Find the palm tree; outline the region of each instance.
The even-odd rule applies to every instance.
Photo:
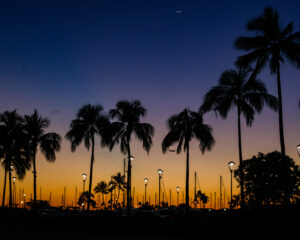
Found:
[[[113,197],[113,192],[116,188],[117,186],[115,181],[111,180],[110,180],[108,184],[108,191],[110,194],[110,201],[109,199],[111,210],[113,207],[113,202],[114,204],[113,200],[112,195]]]
[[[4,184],[3,192],[2,207],[5,203],[6,184],[7,172],[9,176],[9,206],[12,207],[12,186],[11,182],[12,178],[12,173],[14,170],[19,179],[24,179],[26,172],[26,170],[30,169],[30,165],[28,153],[28,148],[26,136],[24,132],[24,121],[22,117],[18,114],[16,110],[10,111],[12,112],[6,111],[0,116],[0,133],[1,157],[3,158],[2,165],[5,171]]]
[[[118,188],[118,192],[116,204],[117,206],[119,199],[120,195],[120,191],[124,191],[124,190],[126,186],[125,175],[121,175],[121,174],[119,171],[116,175],[112,176],[112,180],[117,188]]]
[[[268,63],[271,73],[277,75],[277,84],[279,108],[278,107],[280,142],[282,155],[285,156],[285,146],[283,124],[282,96],[281,87],[281,79],[280,70],[281,64],[285,62],[285,59],[293,65],[300,69],[300,31],[293,33],[293,21],[284,27],[277,12],[278,11],[270,7],[266,7],[262,15],[249,21],[247,25],[247,30],[256,34],[252,37],[238,37],[235,43],[235,48],[247,51],[247,54],[239,57],[237,61],[238,65],[248,66],[255,62],[258,70],[263,69]]]
[[[256,78],[256,72],[246,68],[241,68],[238,70],[228,70],[222,73],[218,85],[213,87],[205,96],[204,102],[200,109],[201,112],[207,112],[213,110],[217,113],[224,119],[226,118],[229,111],[234,105],[237,109],[238,140],[239,158],[239,163],[242,168],[242,154],[241,131],[241,123],[240,119],[242,114],[245,117],[247,126],[251,126],[254,119],[255,111],[259,113],[262,111],[264,104],[268,105],[268,106],[276,111],[278,106],[276,97],[269,94],[263,82]],[[240,190],[241,188],[241,207],[244,208],[244,178],[241,173]]]
[[[94,189],[95,193],[101,193],[102,195],[102,203],[105,207],[104,195],[108,193],[108,184],[104,181],[102,181],[98,183]]]
[[[33,114],[29,115],[25,115],[25,130],[30,150],[30,159],[32,163],[33,167],[33,198],[34,196],[33,207],[34,211],[38,210],[37,209],[36,192],[36,180],[37,176],[36,165],[36,155],[39,149],[42,154],[43,154],[47,161],[52,162],[56,161],[56,152],[60,151],[61,137],[59,134],[53,132],[45,133],[45,130],[50,126],[50,121],[48,118],[44,118],[39,114],[37,110],[34,110]]]
[[[89,194],[89,192],[88,191],[82,192],[77,203],[79,206],[83,206],[83,211],[85,207],[85,205],[90,203],[90,204],[94,209],[96,206],[96,201],[92,198],[94,198],[94,194]]]
[[[107,116],[102,113],[103,109],[102,105],[94,105],[89,104],[82,106],[79,110],[77,114],[77,118],[73,120],[70,125],[70,129],[66,135],[66,139],[71,142],[71,150],[73,153],[83,140],[85,147],[89,150],[91,146],[91,160],[90,165],[89,186],[88,197],[91,197],[92,182],[94,157],[95,137],[98,135],[101,139],[101,147],[105,147],[108,144],[107,129],[109,129],[109,121]],[[88,200],[87,211],[90,207],[90,202]]]
[[[121,101],[117,102],[115,109],[110,110],[110,115],[112,119],[117,119],[117,121],[111,124],[112,137],[112,141],[110,146],[110,150],[112,150],[115,144],[120,142],[120,148],[121,152],[128,155],[128,163],[127,186],[127,215],[130,216],[130,210],[132,201],[131,196],[131,152],[130,147],[131,137],[133,133],[134,133],[138,140],[142,141],[143,147],[147,152],[149,154],[150,149],[152,145],[152,138],[154,134],[154,128],[151,124],[145,123],[140,123],[140,118],[146,115],[147,111],[142,105],[138,99],[133,101]]]
[[[195,138],[200,142],[199,147],[203,155],[206,150],[211,150],[213,145],[214,145],[215,141],[212,135],[212,129],[210,126],[203,123],[203,119],[201,114],[190,110],[186,108],[178,114],[172,115],[167,121],[169,131],[163,140],[162,145],[162,149],[163,153],[166,153],[167,149],[172,145],[178,142],[177,149],[177,154],[181,153],[182,149],[186,152],[186,207],[189,208],[189,157],[190,141]]]

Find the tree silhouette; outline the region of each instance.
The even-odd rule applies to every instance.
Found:
[[[102,182],[97,183],[96,187],[94,189],[95,193],[101,193],[102,195],[102,205],[106,206],[105,203],[104,199],[104,195],[108,193],[108,184],[104,181],[100,181]]]
[[[33,114],[29,115],[25,115],[25,127],[24,127],[27,139],[29,146],[30,152],[29,156],[33,166],[33,208],[35,212],[37,210],[36,187],[36,180],[37,176],[36,165],[36,156],[38,149],[43,154],[47,161],[52,162],[56,161],[56,152],[60,151],[61,136],[58,134],[53,132],[49,133],[45,133],[45,130],[49,127],[50,123],[49,119],[43,117],[39,114],[37,110],[34,110]]]
[[[71,121],[70,128],[65,137],[71,142],[71,150],[73,153],[83,140],[85,147],[89,150],[91,146],[91,160],[90,165],[89,186],[88,197],[91,197],[92,182],[94,157],[95,137],[97,135],[101,137],[101,147],[107,146],[109,142],[108,132],[109,126],[109,121],[107,116],[102,113],[103,107],[100,105],[93,105],[89,104],[82,106],[79,110],[75,119]],[[90,207],[90,203],[88,200],[87,207],[88,211]]]
[[[237,61],[237,65],[248,66],[255,62],[258,70],[263,69],[268,63],[271,73],[277,75],[277,84],[279,108],[279,127],[281,151],[284,158],[285,154],[285,147],[283,123],[282,97],[281,82],[281,76],[280,72],[281,64],[285,62],[285,59],[293,65],[300,69],[300,31],[293,33],[293,21],[284,27],[276,10],[270,7],[266,7],[262,15],[249,21],[247,24],[247,30],[256,34],[252,37],[238,37],[235,43],[235,48],[247,51],[245,55],[239,57]]]
[[[140,123],[140,118],[146,115],[147,111],[142,105],[138,99],[133,101],[121,101],[117,102],[115,109],[110,110],[110,115],[112,119],[118,119],[111,124],[112,140],[110,148],[112,150],[115,144],[120,144],[120,149],[122,153],[127,154],[128,158],[128,163],[127,186],[127,215],[130,216],[130,210],[132,202],[131,195],[131,152],[130,145],[132,134],[135,134],[136,138],[141,141],[145,150],[146,150],[148,154],[152,145],[152,138],[154,134],[154,128],[151,124],[145,123]]]
[[[120,191],[124,191],[124,190],[126,187],[125,175],[122,175],[119,171],[117,174],[112,176],[112,181],[113,181],[115,186],[117,187],[118,191],[117,199],[116,204],[117,206],[120,196]]]
[[[168,127],[169,131],[163,140],[162,145],[162,149],[163,153],[166,153],[167,149],[178,141],[177,150],[177,154],[181,153],[182,149],[186,152],[186,207],[189,207],[189,153],[190,141],[194,138],[200,142],[199,147],[203,154],[208,149],[210,151],[215,142],[215,141],[212,135],[212,129],[210,126],[203,123],[203,119],[201,114],[196,112],[191,111],[188,109],[184,109],[181,113],[173,115],[167,120]]]
[[[12,172],[15,172],[19,179],[24,179],[26,172],[26,170],[30,169],[30,165],[28,151],[28,146],[26,136],[24,132],[24,119],[18,114],[16,110],[11,111],[6,111],[0,115],[0,149],[1,157],[3,160],[1,164],[5,171],[3,192],[2,207],[5,203],[6,184],[7,172],[9,176],[9,203],[10,209],[12,206]]]
[[[252,207],[260,207],[264,205],[273,205],[284,204],[286,190],[284,185],[288,185],[288,193],[289,199],[295,199],[300,196],[300,172],[299,167],[291,158],[287,156],[283,160],[280,152],[275,151],[266,154],[260,153],[256,156],[244,161],[244,168],[235,170],[235,177],[239,183],[242,169],[245,177],[244,179],[245,183],[245,197],[247,200],[247,204]]]
[[[232,69],[222,73],[218,85],[211,88],[205,96],[203,104],[200,109],[201,112],[207,112],[213,110],[224,119],[226,118],[228,113],[231,108],[236,107],[237,109],[238,144],[239,154],[239,164],[242,169],[243,166],[241,131],[241,123],[240,119],[242,114],[245,117],[246,123],[250,127],[254,119],[255,112],[261,112],[265,104],[275,110],[277,110],[277,99],[268,93],[266,88],[263,82],[256,78],[256,72],[248,68],[239,68],[237,71]],[[241,175],[240,187],[241,191],[241,207],[244,208],[244,192],[243,175]]]
[[[89,194],[89,192],[87,191],[83,192],[82,192],[77,203],[78,205],[83,207],[83,211],[85,207],[85,206],[90,204],[94,209],[96,207],[96,203],[94,199],[92,198],[94,198],[94,194]]]

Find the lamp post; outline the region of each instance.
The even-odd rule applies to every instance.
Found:
[[[149,182],[148,178],[144,178],[145,187],[145,199],[144,204],[146,204],[147,195],[146,194],[147,194],[147,190],[148,180]]]
[[[16,196],[15,185],[16,177],[14,177],[16,176],[12,177],[13,187],[13,200],[12,203],[13,201],[13,206],[16,202],[15,201]]]
[[[180,187],[176,187],[177,197],[177,206],[179,206],[179,195]]]
[[[163,170],[159,169],[157,171],[159,175],[159,202],[158,206],[160,206],[161,202],[160,203],[161,189],[161,180],[163,172]]]
[[[230,197],[231,195],[230,200],[230,208],[232,208],[232,179],[233,167],[235,164],[235,162],[231,161],[228,163],[228,165],[231,175],[231,193]]]
[[[298,145],[297,146],[297,151],[300,158],[300,144]]]
[[[83,180],[83,192],[85,192],[85,183],[87,176],[88,175],[84,173],[82,174]]]
[[[131,188],[131,174],[132,162],[134,159],[134,157],[130,155],[127,159],[128,163],[127,176],[127,183],[128,181],[127,188],[127,202],[128,212],[130,215],[130,208],[132,207],[132,203]]]

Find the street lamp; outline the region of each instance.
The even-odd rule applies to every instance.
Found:
[[[127,184],[128,182],[127,187],[127,209],[129,216],[130,214],[130,209],[132,206],[131,188],[131,172],[132,162],[134,159],[134,157],[130,155],[127,159],[128,160],[127,177]]]
[[[300,156],[300,144],[298,145],[297,146],[298,155]]]
[[[231,160],[228,164],[231,175],[231,193],[230,204],[230,208],[232,208],[232,179],[233,167],[235,164],[236,163],[232,161]]]
[[[176,187],[177,197],[177,206],[179,206],[179,195],[180,187]]]
[[[161,180],[163,172],[163,170],[159,169],[157,171],[159,175],[159,207],[161,203],[160,201],[161,191]]]
[[[148,178],[144,178],[145,188],[145,199],[144,203],[146,204],[146,198],[147,200],[146,196],[147,197],[146,193],[147,195],[147,190],[148,180],[149,182]]]
[[[13,187],[13,206],[15,203],[16,194],[15,185],[16,177],[14,177],[16,176],[12,177]]]
[[[87,176],[88,175],[84,173],[82,174],[83,180],[83,192],[85,192],[85,183]]]

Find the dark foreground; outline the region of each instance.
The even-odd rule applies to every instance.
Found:
[[[239,211],[234,211],[206,213],[186,213],[185,215],[164,217],[150,216],[145,216],[141,215],[132,217],[116,216],[107,213],[91,216],[80,216],[70,215],[50,217],[41,216],[33,217],[28,213],[13,212],[8,215],[8,209],[2,209],[0,212],[0,236],[5,236],[11,239],[31,238],[32,239],[84,239],[82,240],[92,239],[188,239],[287,239],[293,235],[293,239],[298,239],[298,235],[300,211],[299,207],[284,209],[263,209],[245,212],[242,216]]]

